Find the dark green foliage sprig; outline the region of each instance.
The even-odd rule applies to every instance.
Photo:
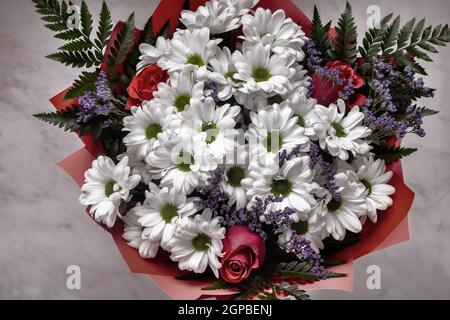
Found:
[[[311,29],[311,38],[314,42],[316,47],[322,54],[326,54],[331,47],[331,43],[329,37],[329,33],[331,25],[331,21],[324,25],[322,22],[320,14],[316,6],[314,6],[314,10]]]
[[[296,300],[309,300],[310,298],[308,294],[303,290],[299,289],[298,284],[292,283],[286,281],[279,284],[273,285],[269,291],[265,291],[258,296],[258,300],[283,300],[279,298],[279,293],[283,292]]]
[[[303,280],[308,281],[317,281],[323,279],[311,271],[313,266],[311,263],[304,261],[300,261],[296,260],[298,261],[293,261],[288,263],[284,262],[279,264],[276,269],[278,274],[287,278],[294,278]],[[325,274],[325,278],[329,278],[344,277],[345,275],[339,273],[329,272]]]
[[[42,113],[34,115],[38,119],[47,123],[57,126],[61,128],[65,131],[74,132],[78,131],[80,128],[79,124],[77,123],[77,119],[76,115],[77,111],[77,107],[75,105],[74,107],[65,109],[65,110],[49,113]]]
[[[332,60],[338,60],[345,61],[353,67],[356,65],[357,52],[357,29],[350,4],[347,2],[345,10],[340,17],[337,24],[335,28],[337,34],[332,38],[331,43],[331,47],[328,51],[328,54]]]
[[[410,155],[417,151],[418,150],[414,148],[398,147],[392,147],[383,142],[379,143],[381,144],[375,145],[372,151],[375,155],[376,159],[380,159],[385,161],[388,164],[401,159]]]
[[[426,74],[425,69],[410,57],[430,62],[432,61],[429,53],[439,53],[435,46],[444,46],[450,42],[450,32],[447,25],[443,26],[439,25],[435,27],[427,26],[425,20],[423,19],[416,23],[416,19],[411,19],[402,26],[401,21],[399,16],[392,20],[393,15],[389,14],[380,21],[380,26],[369,29],[366,33],[359,50],[360,54],[366,61],[370,61],[378,55],[389,56],[393,57],[399,64],[406,66],[410,66],[417,72],[421,74]]]
[[[89,68],[93,66],[99,66],[103,60],[103,50],[112,31],[111,15],[107,6],[103,1],[99,22],[99,27],[95,39],[92,39],[93,25],[93,16],[84,0],[81,4],[79,18],[80,24],[79,28],[71,28],[68,22],[76,12],[71,12],[69,9],[72,4],[71,2],[54,0],[33,0],[37,12],[42,15],[41,19],[47,22],[46,27],[54,32],[56,38],[65,41],[65,44],[60,47],[58,51],[47,56],[49,58],[69,66],[77,68]]]

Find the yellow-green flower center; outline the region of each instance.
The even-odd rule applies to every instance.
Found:
[[[346,137],[346,135],[345,131],[343,127],[340,123],[336,122],[333,122],[332,125],[336,132],[336,137],[341,138]]]
[[[275,130],[268,132],[265,144],[266,148],[268,152],[276,152],[280,150],[282,145],[282,138],[279,131]]]
[[[332,199],[327,205],[327,209],[331,212],[334,212],[340,209],[342,205],[342,202],[340,200],[336,200]]]
[[[197,53],[192,53],[194,54],[189,55],[186,61],[187,65],[188,64],[196,65],[200,67],[204,65],[205,64],[201,55]]]
[[[264,67],[257,67],[253,69],[252,74],[256,82],[260,82],[267,81],[271,78],[271,75],[269,71]]]
[[[203,123],[202,126],[202,132],[206,132],[207,134],[206,143],[209,143],[207,144],[214,142],[216,137],[217,132],[217,128],[215,123]]]
[[[297,123],[299,126],[304,128],[305,126],[305,122],[304,118],[300,115],[297,115],[298,118]]]
[[[181,151],[177,159],[177,163],[176,166],[180,171],[185,172],[191,172],[190,165],[194,163],[194,158],[192,154]]]
[[[106,197],[108,197],[114,193],[114,186],[117,182],[114,180],[110,180],[105,186],[105,193]]]
[[[273,179],[272,182],[271,187],[271,191],[273,194],[278,196],[281,195],[285,197],[289,195],[290,194],[292,190],[292,186],[291,182],[286,179],[277,180]]]
[[[183,93],[179,95],[175,98],[174,105],[175,106],[178,112],[180,112],[184,111],[186,105],[189,105],[191,97],[188,93]]]
[[[177,216],[178,216],[178,210],[176,206],[172,204],[167,204],[161,209],[160,214],[162,218],[166,223],[170,223],[173,218]]]
[[[150,140],[156,138],[158,134],[162,132],[162,129],[160,125],[155,123],[156,124],[151,124],[147,127],[146,132],[146,136],[147,140]]]
[[[303,235],[307,233],[308,232],[308,228],[309,226],[308,221],[299,221],[299,222],[292,224],[291,227],[298,235]]]
[[[228,183],[232,186],[235,187],[240,187],[242,179],[244,179],[245,175],[245,172],[243,168],[238,166],[236,166],[229,169],[226,174],[228,179]]]
[[[368,180],[364,179],[362,179],[361,182],[366,188],[368,191],[368,195],[371,195],[372,191],[372,185]]]
[[[211,245],[211,238],[207,235],[204,233],[199,233],[192,241],[192,245],[196,250],[201,251],[206,251],[208,250],[210,245]]]

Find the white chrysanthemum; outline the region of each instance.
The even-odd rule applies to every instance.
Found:
[[[321,209],[322,213],[325,217],[325,229],[328,234],[331,234],[334,239],[339,240],[343,240],[347,230],[357,234],[361,231],[362,227],[359,216],[366,214],[368,210],[365,200],[367,197],[367,192],[365,186],[359,182],[355,172],[349,170],[345,172],[340,172],[335,175],[335,181],[337,188],[338,186],[339,199],[334,200],[330,194],[327,195]]]
[[[216,83],[218,87],[218,92],[217,96],[220,100],[224,101],[229,99],[235,91],[235,88],[237,85],[233,77],[237,71],[232,61],[231,51],[226,47],[222,49],[218,49],[215,56],[211,59],[209,63],[212,69],[210,73],[208,73],[208,78]]]
[[[232,150],[234,143],[234,139],[236,132],[234,129],[236,125],[236,118],[239,114],[240,110],[240,106],[231,106],[227,104],[217,107],[213,98],[209,97],[203,101],[196,99],[191,99],[191,105],[186,108],[182,115],[182,129],[180,134],[190,136],[203,132],[207,135],[206,140],[207,146],[211,153],[220,161],[228,150]]]
[[[220,226],[220,222],[219,218],[212,218],[212,212],[206,208],[201,215],[199,214],[192,217],[186,217],[179,220],[177,226],[174,236],[170,244],[171,250],[171,254],[170,258],[174,261],[178,262],[178,266],[180,270],[188,270],[197,273],[203,273],[206,269],[208,265],[212,270],[217,278],[219,277],[218,270],[221,266],[219,259],[222,255],[222,251],[223,247],[222,240],[225,236],[226,229]]]
[[[163,134],[167,134],[171,131],[179,127],[180,121],[175,115],[172,108],[168,108],[152,100],[153,101],[144,101],[141,107],[134,107],[131,109],[132,115],[124,118],[123,123],[124,126],[123,131],[130,132],[123,139],[124,144],[128,147],[132,147],[137,153],[137,157],[140,159],[144,159],[158,144],[157,140],[159,135]]]
[[[171,48],[168,53],[162,55],[158,61],[158,64],[161,68],[170,72],[176,71],[177,72],[182,70],[187,66],[195,67],[197,74],[204,74],[209,61],[214,55],[217,49],[217,45],[222,40],[210,40],[210,32],[208,28],[200,28],[202,29],[188,30],[178,30],[173,36],[171,40]]]
[[[156,242],[160,243],[162,248],[168,250],[168,243],[172,238],[175,231],[177,220],[187,216],[193,215],[197,210],[194,204],[194,199],[188,199],[185,194],[178,192],[174,189],[153,187],[151,191],[146,193],[146,199],[143,205],[136,208],[135,213],[138,218],[139,224],[146,228],[143,231],[143,238],[147,239],[151,242]]]
[[[119,154],[117,158],[119,161],[123,159],[123,157],[127,156],[129,160],[128,159],[128,164],[131,169],[131,174],[141,176],[141,181],[146,184],[148,184],[153,180],[153,175],[151,172],[153,168],[147,163],[146,164],[145,158],[143,159],[138,158],[137,153],[136,147],[132,147],[127,147],[126,153],[120,155]]]
[[[221,184],[222,189],[229,195],[229,206],[235,204],[237,210],[245,208],[247,204],[247,197],[246,190],[241,181],[248,176],[248,153],[245,149],[245,146],[238,146],[230,151],[226,156],[224,178]]]
[[[363,138],[367,137],[372,133],[369,128],[362,126],[362,122],[364,118],[364,114],[359,111],[359,107],[355,107],[345,116],[346,107],[343,100],[338,100],[337,105],[331,104],[328,108],[317,104],[315,107],[315,114],[312,123],[315,133],[319,141],[320,146],[323,150],[327,150],[332,156],[337,157],[345,161],[349,158],[349,151],[354,155],[359,154],[366,154],[370,151],[370,146]]]
[[[304,134],[305,130],[298,123],[298,117],[292,117],[293,113],[291,109],[285,105],[280,106],[276,104],[259,110],[259,112],[251,112],[250,117],[252,122],[249,126],[246,136],[250,144],[253,148],[252,153],[256,151],[255,145],[263,146],[261,149],[264,154],[266,152],[274,155],[283,150],[289,150],[299,145],[304,145],[305,147],[309,140]]]
[[[217,167],[217,159],[209,151],[206,141],[207,136],[206,133],[201,133],[191,137],[185,137],[177,136],[170,139],[166,140],[151,153],[146,157],[146,162],[155,168],[154,173],[156,179],[161,179],[161,187],[175,188],[176,192],[181,192],[185,194],[190,194],[200,183],[201,178],[204,178],[205,173],[215,170]]]
[[[143,238],[143,228],[137,221],[138,217],[135,215],[134,211],[140,207],[138,206],[129,211],[123,219],[124,223],[124,231],[122,236],[127,242],[129,246],[138,250],[141,257],[144,258],[153,258],[157,255],[160,245],[159,241],[157,242],[152,242],[147,239]]]
[[[302,61],[305,55],[302,49],[305,43],[305,34],[299,25],[293,22],[291,18],[286,18],[284,10],[278,10],[273,13],[268,9],[258,8],[254,15],[250,14],[244,15],[242,18],[244,36],[240,37],[245,40],[243,47],[254,46],[259,44],[270,46],[273,52],[284,54],[288,54],[294,57],[298,61]]]
[[[358,156],[352,163],[353,167],[357,170],[357,175],[362,184],[366,187],[368,194],[366,199],[366,203],[368,208],[368,216],[373,222],[377,222],[377,210],[385,210],[392,205],[393,201],[390,195],[395,194],[395,188],[387,183],[392,179],[393,171],[386,171],[386,167],[383,160],[376,160],[371,156]]]
[[[195,12],[187,10],[182,11],[180,21],[189,29],[198,29],[204,27],[210,28],[211,34],[221,34],[239,28],[240,24],[240,17],[251,9],[260,0],[212,0],[207,2],[204,6],[200,6]]]
[[[278,168],[278,163],[274,163],[272,170],[259,170],[251,166],[250,167],[249,177],[242,180],[242,185],[248,190],[247,194],[252,200],[256,197],[263,198],[267,195],[272,194],[276,196],[283,196],[282,203],[274,203],[270,205],[272,210],[278,210],[286,207],[290,207],[304,213],[311,210],[316,203],[314,195],[321,187],[314,181],[315,171],[309,167],[310,158],[307,156],[302,156],[286,161],[281,168]]]
[[[126,201],[130,201],[130,190],[134,188],[140,182],[141,178],[139,175],[130,175],[130,168],[128,165],[128,157],[124,157],[116,166],[109,157],[99,156],[92,164],[92,168],[86,171],[85,176],[85,182],[81,189],[82,193],[79,199],[81,205],[90,206],[90,212],[96,221],[106,224],[109,228],[113,227],[118,214],[118,210],[121,200]]]
[[[137,66],[137,70],[141,70],[148,65],[152,65],[157,64],[158,60],[164,55],[168,54],[171,49],[171,45],[170,40],[163,37],[158,37],[156,42],[156,46],[152,46],[152,45],[144,43],[139,46],[140,52],[141,52],[140,61]]]
[[[297,234],[302,236],[310,241],[310,245],[313,250],[318,253],[324,246],[322,239],[323,229],[325,225],[325,221],[319,218],[316,212],[319,208],[317,204],[307,215],[300,217],[300,220],[297,222],[290,225],[292,226],[279,235],[278,239],[278,243],[282,246],[286,245],[291,239],[293,235]]]
[[[187,67],[174,78],[171,74],[170,85],[161,82],[158,86],[158,91],[154,92],[154,101],[167,107],[174,108],[178,112],[184,111],[185,107],[190,104],[190,100],[193,98],[202,99],[204,84],[202,81],[197,81],[190,67]]]
[[[305,93],[295,92],[287,100],[287,105],[292,109],[293,115],[297,117],[297,124],[305,130],[305,135],[310,137],[314,135],[314,131],[312,127],[312,121],[314,114],[315,107],[317,103],[316,99],[307,98]]]
[[[274,92],[281,95],[285,94],[291,90],[291,85],[289,79],[295,74],[295,69],[291,67],[294,63],[294,59],[288,56],[280,54],[275,54],[271,55],[270,47],[265,47],[261,44],[258,44],[253,47],[249,47],[243,50],[243,53],[236,51],[232,55],[233,62],[237,71],[233,78],[244,82],[239,90],[246,94],[249,94],[261,90],[267,93]]]

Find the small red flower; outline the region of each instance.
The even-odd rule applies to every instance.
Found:
[[[223,242],[223,246],[224,255],[221,260],[222,266],[220,270],[220,274],[223,280],[230,283],[238,283],[246,279],[250,274],[252,270],[257,269],[262,265],[265,257],[265,244],[259,235],[251,231],[245,226],[235,225],[229,229]]]
[[[336,83],[334,79],[330,79],[326,77],[315,74],[312,75],[312,80],[314,88],[314,93],[313,97],[317,100],[319,104],[326,106],[337,101],[339,98],[339,93],[344,90],[347,83],[351,80],[355,89],[358,89],[362,87],[364,83],[363,77],[356,72],[350,65],[342,61],[334,61],[329,61],[326,65],[326,69],[330,70],[334,69],[338,69],[339,78],[343,83]],[[350,97],[346,101],[347,106],[351,107],[362,104],[365,100],[365,96],[361,94],[357,93]]]
[[[127,90],[129,97],[127,104],[127,109],[129,109],[133,106],[140,106],[143,101],[152,100],[153,98],[153,94],[157,89],[158,84],[162,82],[166,82],[169,78],[168,73],[156,65],[150,65],[134,76]]]

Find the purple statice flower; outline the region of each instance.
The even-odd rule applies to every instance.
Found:
[[[223,179],[225,171],[222,165],[215,170],[207,180],[206,184],[197,188],[197,191],[201,194],[201,199],[197,200],[195,203],[199,208],[204,209],[210,209],[214,216],[221,216],[226,213],[227,210],[232,210],[227,206],[219,202],[226,200],[229,197],[227,193],[223,191],[220,185]]]
[[[94,117],[99,116],[107,116],[110,110],[113,106],[111,100],[112,95],[106,74],[102,71],[100,71],[98,78],[96,82],[96,91],[94,92],[89,91],[85,93],[81,96],[77,98],[79,104],[79,108],[77,114],[77,123],[86,123],[93,119]],[[107,126],[107,121],[102,124]]]
[[[355,87],[352,79],[349,79],[346,84],[343,90],[339,92],[339,98],[343,100],[348,100],[351,96],[355,94]]]
[[[205,83],[205,87],[204,89],[205,93],[205,97],[210,97],[214,99],[215,101],[219,101],[218,96],[218,87],[216,82],[212,81],[209,81]]]
[[[296,145],[292,150],[288,151],[285,149],[281,151],[278,155],[279,166],[283,166],[285,162],[292,159],[296,157],[300,154],[301,150],[301,145]]]
[[[314,71],[318,68],[320,68],[323,63],[323,59],[321,55],[321,52],[317,49],[313,40],[307,40],[305,44],[306,51],[307,55],[307,66],[310,70]]]
[[[321,154],[318,144],[312,143],[310,147],[310,154],[309,152],[310,160],[310,168],[315,168],[318,164],[321,170],[324,179],[323,183],[325,187],[330,193],[335,201],[340,199],[340,195],[338,191],[338,186],[336,185],[335,178],[336,172],[331,163],[325,160]]]
[[[289,229],[292,223],[293,223],[292,219],[292,215],[296,213],[298,211],[297,210],[291,207],[285,207],[285,208],[281,210],[271,211],[267,211],[263,214],[264,222],[275,226],[275,232],[283,232]]]
[[[312,266],[310,271],[319,277],[325,278],[326,274],[325,268],[322,266],[323,260],[320,255],[311,248],[310,241],[298,234],[294,234],[289,242],[285,245],[285,249],[290,252],[296,255],[299,260],[309,262]]]

